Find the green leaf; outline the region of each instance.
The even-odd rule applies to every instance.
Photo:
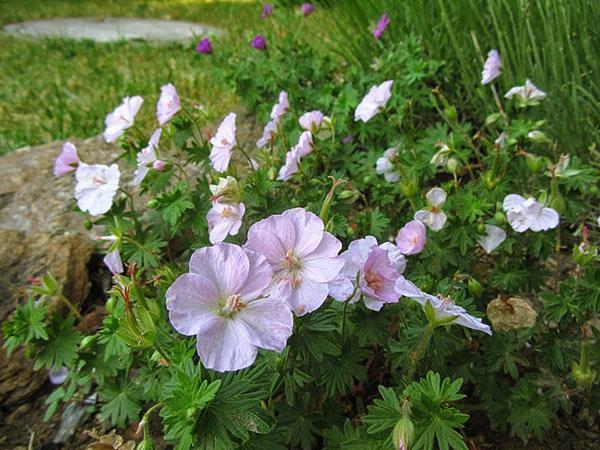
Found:
[[[74,329],[74,316],[69,316],[65,319],[57,316],[53,319],[50,327],[48,331],[48,340],[43,346],[35,362],[34,368],[37,370],[44,366],[49,369],[54,367],[57,368],[62,366],[71,367],[77,356],[78,345],[83,337]]]

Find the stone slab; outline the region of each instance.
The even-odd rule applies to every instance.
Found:
[[[98,42],[107,42],[138,39],[152,41],[182,41],[194,39],[209,34],[220,34],[220,30],[214,27],[203,24],[191,22],[157,19],[127,18],[113,18],[109,17],[100,19],[92,18],[56,18],[35,20],[5,25],[3,30],[12,35],[23,36],[37,38],[43,37],[60,38],[70,38],[78,40],[88,39]]]

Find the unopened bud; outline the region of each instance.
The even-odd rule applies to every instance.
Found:
[[[457,111],[455,107],[454,106],[450,106],[450,107],[444,109],[443,113],[445,118],[449,121],[454,122],[452,121],[456,121],[457,117]]]
[[[91,230],[93,226],[93,223],[89,220],[85,220],[83,224],[85,229],[87,230]]]
[[[460,162],[455,158],[449,158],[447,164],[447,168],[450,173],[454,174],[458,173],[458,171],[460,167]]]
[[[530,131],[527,135],[528,139],[537,144],[542,144],[547,143],[550,141],[549,140],[545,134],[541,131],[537,130],[532,130],[534,131]]]
[[[155,160],[152,165],[154,170],[159,171],[159,172],[164,170],[166,165],[164,161],[162,160]]]
[[[159,205],[159,204],[158,200],[154,199],[152,199],[147,203],[147,207],[153,209],[158,207]]]
[[[540,171],[543,167],[544,165],[544,158],[530,153],[525,153],[526,162],[528,167],[532,172],[536,173]]]
[[[500,113],[496,113],[489,115],[485,120],[485,125],[488,126],[492,125],[498,121],[502,116],[502,114]]]

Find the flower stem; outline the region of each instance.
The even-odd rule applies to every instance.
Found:
[[[82,320],[82,316],[78,310],[63,294],[59,295],[59,299],[64,303],[77,318],[80,322]]]
[[[416,367],[418,362],[424,354],[428,343],[433,334],[434,326],[432,323],[428,323],[424,330],[422,335],[418,344],[417,350],[411,355],[411,366],[408,373],[407,378],[410,383],[415,375]]]
[[[164,350],[156,340],[154,340],[153,345],[157,352],[158,350],[158,352],[167,363],[168,365],[172,365],[171,359],[169,357]]]
[[[345,340],[346,317],[347,308],[349,299],[344,302],[342,320],[341,339],[341,343],[340,348],[342,348]]]
[[[256,170],[254,167],[254,165],[251,158],[249,156],[241,147],[238,147],[240,151],[244,156],[247,160],[250,166],[251,170],[256,171]]]

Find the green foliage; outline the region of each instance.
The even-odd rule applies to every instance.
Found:
[[[47,312],[47,308],[44,304],[37,305],[33,299],[28,299],[25,304],[18,305],[11,319],[4,322],[3,327],[4,334],[7,338],[4,343],[4,348],[6,348],[9,355],[19,346],[24,346],[35,340],[48,340],[48,334],[46,327],[45,319]]]

